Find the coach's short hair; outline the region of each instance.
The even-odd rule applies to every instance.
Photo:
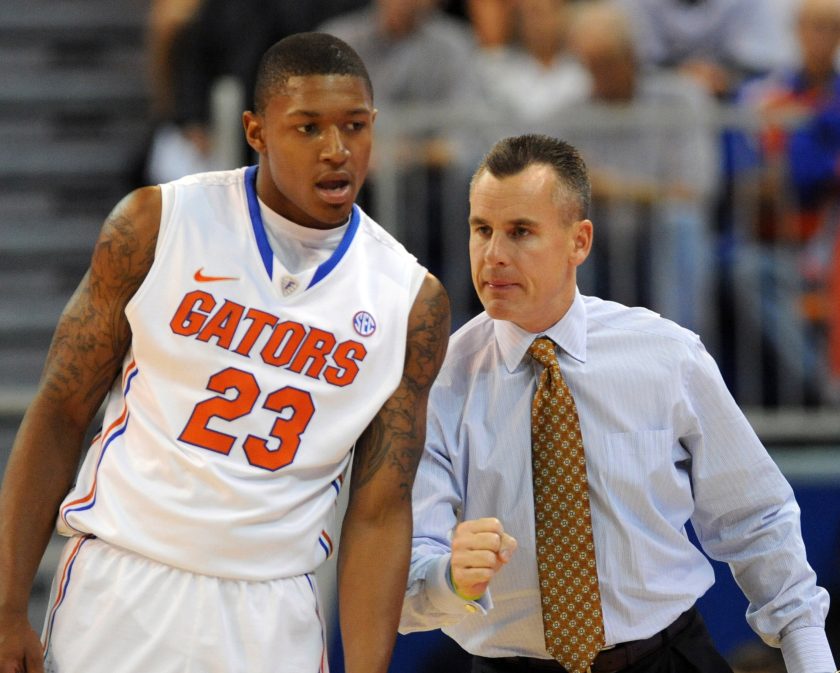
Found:
[[[316,75],[347,75],[361,78],[373,99],[373,89],[369,74],[361,58],[355,50],[339,38],[325,33],[306,32],[291,35],[278,41],[264,53],[258,67],[253,96],[254,110],[259,114],[263,113],[272,95],[283,88],[290,77]]]
[[[587,168],[583,159],[577,149],[564,141],[550,136],[538,134],[526,134],[504,138],[498,141],[485,156],[474,173],[470,188],[485,171],[496,177],[501,178],[518,174],[530,165],[541,164],[551,166],[558,178],[558,183],[579,200],[579,220],[588,216],[591,199],[591,187]]]

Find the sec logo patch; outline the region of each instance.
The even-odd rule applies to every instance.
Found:
[[[372,315],[365,311],[359,311],[354,315],[353,322],[354,329],[360,336],[367,337],[371,336],[376,331],[376,323]]]

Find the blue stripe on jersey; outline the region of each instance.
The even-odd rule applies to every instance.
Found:
[[[339,245],[330,257],[317,268],[315,273],[307,288],[311,288],[329,274],[346,253],[359,227],[360,216],[358,208],[354,203],[349,225]]]
[[[260,211],[256,188],[256,182],[257,166],[253,165],[248,167],[245,172],[245,186],[250,217],[261,258],[270,280],[272,278],[273,270],[273,254],[265,230]]]
[[[326,661],[327,657],[326,636],[323,619],[320,612],[320,605],[319,596],[315,586],[309,574],[304,575],[309,585],[315,600],[315,610],[321,629],[321,633],[322,649],[318,673],[323,673],[327,670]]]
[[[48,655],[51,643],[51,636],[58,611],[63,604],[70,584],[72,572],[76,559],[83,544],[94,537],[86,534],[86,536],[81,537],[67,559],[63,570],[61,579],[58,584],[57,594],[55,602],[50,611],[46,624],[46,633],[44,639],[44,652],[45,660]]]
[[[122,412],[118,418],[105,432],[101,439],[102,448],[96,463],[92,487],[88,494],[63,506],[59,514],[68,527],[78,530],[70,524],[67,517],[73,513],[91,509],[97,500],[98,471],[106,453],[112,442],[126,431],[130,416],[127,409],[127,399],[133,379],[140,372],[133,361],[129,366],[129,372],[124,383]]]
[[[261,215],[256,189],[256,183],[257,165],[247,167],[245,174],[245,185],[250,217],[261,258],[269,278],[273,278],[273,253],[270,246]],[[340,243],[332,255],[317,268],[307,288],[311,288],[329,274],[346,253],[358,229],[360,220],[360,213],[358,208],[354,203],[349,224]]]
[[[130,415],[127,415],[125,421],[125,425],[109,437],[103,448],[96,466],[97,472],[106,452],[114,440],[123,434],[126,430]],[[67,516],[73,513],[79,512],[91,509],[96,504],[96,491],[94,491],[92,499],[86,504],[80,506],[67,509],[63,514],[64,521],[71,525],[67,521]]]

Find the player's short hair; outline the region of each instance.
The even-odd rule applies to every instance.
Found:
[[[290,77],[316,75],[347,75],[360,78],[364,83],[372,99],[373,89],[369,74],[361,58],[355,50],[339,38],[325,33],[305,32],[291,35],[278,41],[264,53],[258,66],[253,95],[253,110],[259,114],[263,113],[271,97],[284,87]]]
[[[544,164],[550,166],[558,177],[559,185],[579,201],[578,219],[583,219],[588,216],[591,199],[591,187],[587,167],[578,150],[564,141],[550,136],[539,134],[527,134],[500,139],[491,149],[481,161],[472,178],[470,189],[484,172],[488,172],[495,177],[502,178],[516,175],[533,164]]]

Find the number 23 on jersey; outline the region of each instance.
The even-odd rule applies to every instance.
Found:
[[[247,435],[242,442],[242,447],[250,464],[263,469],[274,471],[293,463],[302,438],[315,412],[315,405],[309,392],[289,386],[270,392],[264,396],[254,374],[235,368],[226,368],[210,376],[206,389],[219,394],[197,403],[191,415],[179,437],[180,441],[228,456],[240,437],[211,429],[208,425],[212,417],[230,421],[248,416],[262,399],[261,408],[277,413],[272,426],[266,429],[272,440],[251,434]],[[275,439],[280,444],[272,449],[270,444],[275,444]],[[227,396],[233,390],[234,397]]]

